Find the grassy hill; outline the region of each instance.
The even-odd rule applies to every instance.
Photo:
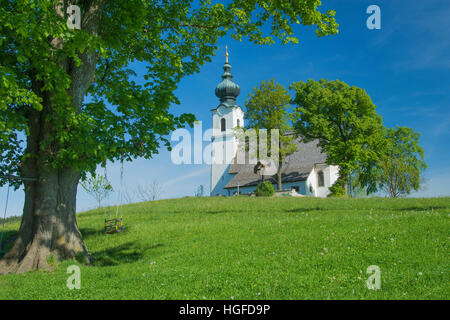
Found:
[[[416,199],[355,199],[263,198],[236,197],[232,198],[189,198],[133,204],[124,207],[126,229],[123,234],[107,235],[102,234],[104,214],[102,209],[79,213],[78,220],[86,244],[97,259],[93,266],[81,266],[82,290],[68,290],[66,286],[67,274],[66,269],[74,261],[64,261],[52,272],[34,272],[21,275],[0,276],[0,299],[286,299],[446,299],[450,297],[449,254],[450,198]],[[367,290],[366,279],[370,276],[365,271],[372,264],[381,268],[381,291]],[[16,220],[6,224],[7,235],[11,237],[19,225]]]

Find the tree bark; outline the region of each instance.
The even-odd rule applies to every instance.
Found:
[[[278,165],[277,180],[278,190],[281,191],[282,189],[282,166],[283,158],[281,152],[279,152],[279,161]],[[281,142],[279,147],[280,149],[281,147]]]
[[[281,168],[279,165],[277,176],[277,184],[278,190],[282,191],[282,173]]]
[[[24,213],[18,235],[10,250],[0,262],[0,273],[21,273],[37,269],[51,270],[56,262],[67,259],[78,258],[87,263],[93,260],[85,245],[76,222],[76,200],[77,186],[80,174],[69,169],[61,170],[56,169],[50,170],[44,169],[38,181],[29,183],[25,187],[25,196]]]

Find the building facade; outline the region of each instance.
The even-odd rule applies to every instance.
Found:
[[[219,98],[220,102],[218,106],[212,110],[212,125],[213,131],[211,145],[211,195],[226,195],[229,193],[225,190],[225,186],[230,182],[233,177],[228,172],[233,159],[238,149],[238,142],[232,130],[237,127],[244,127],[244,113],[242,108],[236,104],[236,99],[240,92],[239,86],[232,81],[231,66],[228,61],[228,51],[226,54],[226,61],[223,67],[224,71],[222,76],[222,80],[215,89],[215,95]]]

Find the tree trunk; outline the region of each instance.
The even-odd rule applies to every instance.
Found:
[[[278,169],[277,178],[277,182],[278,190],[282,190],[282,174],[280,166]]]
[[[21,273],[36,269],[52,270],[53,262],[74,258],[83,259],[87,264],[92,258],[83,242],[82,237],[76,222],[76,199],[77,189],[80,173],[69,169],[50,169],[42,166],[38,182],[26,182],[25,187],[25,196],[24,213],[18,235],[10,250],[0,261],[0,273]]]

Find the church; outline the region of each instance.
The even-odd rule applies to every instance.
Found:
[[[213,133],[211,139],[211,196],[230,196],[238,194],[252,194],[262,179],[271,182],[277,191],[277,175],[266,175],[262,172],[256,172],[254,163],[247,162],[243,164],[236,162],[238,152],[243,152],[240,147],[234,131],[235,127],[245,127],[244,118],[244,110],[236,102],[237,97],[240,93],[240,87],[232,81],[231,66],[228,60],[228,53],[227,51],[222,80],[215,89],[215,94],[220,100],[219,105],[212,110],[212,123]],[[304,142],[298,137],[295,141],[298,150],[283,160],[282,171],[282,190],[296,196],[302,196],[325,197],[330,193],[329,189],[338,178],[338,167],[326,164],[326,156],[317,145],[317,141]]]

